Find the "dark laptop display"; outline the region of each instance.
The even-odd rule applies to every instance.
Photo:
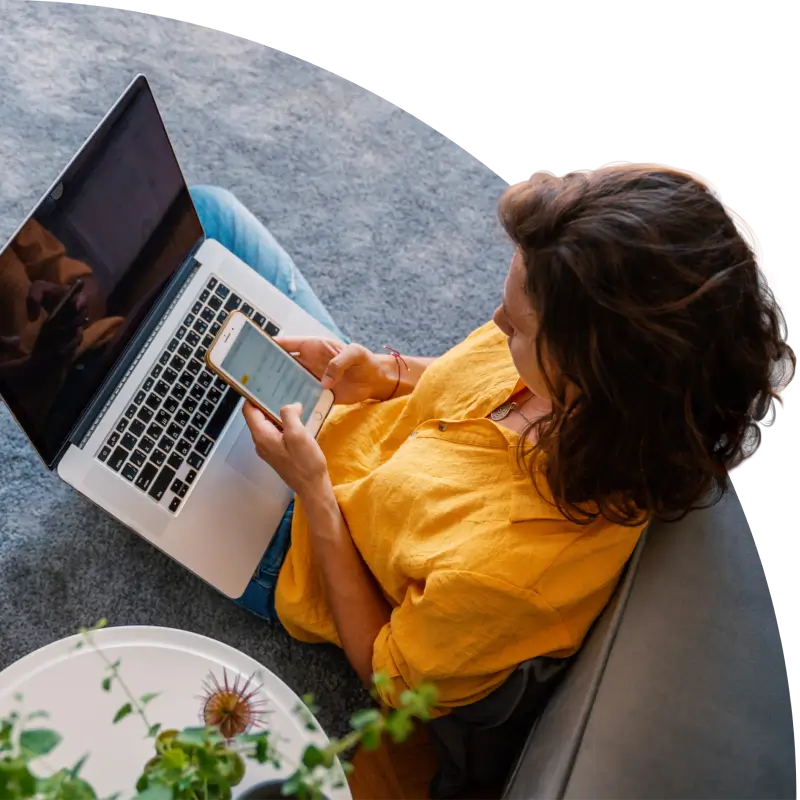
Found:
[[[86,408],[174,275],[203,238],[201,226],[146,79],[138,78],[13,239],[0,254],[0,394],[47,464],[51,466]]]

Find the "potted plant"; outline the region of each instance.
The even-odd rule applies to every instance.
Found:
[[[120,661],[112,662],[95,645],[91,633],[107,624],[103,619],[91,629],[84,629],[76,647],[91,646],[106,665],[100,689],[108,693],[117,685],[127,698],[111,720],[115,726],[129,717],[138,717],[153,745],[153,751],[130,794],[136,800],[233,800],[266,800],[284,797],[323,800],[326,787],[339,788],[352,766],[340,758],[359,744],[368,750],[377,748],[385,734],[398,743],[404,741],[413,729],[415,720],[428,720],[437,694],[428,684],[402,694],[398,709],[369,708],[358,712],[350,719],[351,733],[340,739],[332,739],[324,748],[310,743],[305,747],[292,774],[285,779],[258,784],[235,796],[235,792],[246,774],[248,763],[271,764],[280,769],[284,756],[279,752],[275,736],[264,723],[263,706],[258,699],[259,690],[250,679],[229,681],[225,672],[222,681],[212,675],[206,685],[202,714],[204,726],[169,729],[149,716],[148,704],[159,695],[153,693],[135,697],[124,681]],[[80,776],[88,755],[71,767],[57,770],[37,769],[62,740],[60,735],[37,721],[48,716],[43,710],[28,714],[13,711],[0,721],[0,800],[99,800],[93,787]],[[307,730],[315,730],[313,697],[305,696],[296,710]],[[373,678],[376,687],[388,679],[378,674]],[[120,800],[118,795],[102,800]]]

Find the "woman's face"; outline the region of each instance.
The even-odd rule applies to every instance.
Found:
[[[536,337],[538,330],[538,324],[534,310],[525,292],[525,268],[520,251],[517,250],[512,260],[504,289],[503,302],[494,313],[494,322],[507,337],[512,359],[520,377],[528,388],[539,397],[548,398],[547,388],[536,355]]]

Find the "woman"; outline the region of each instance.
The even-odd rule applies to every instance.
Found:
[[[758,425],[794,372],[795,357],[785,341],[783,319],[749,248],[721,203],[696,177],[658,166],[634,165],[555,177],[542,173],[506,191],[498,204],[502,223],[517,247],[495,317],[438,360],[383,354],[333,340],[283,340],[283,345],[332,387],[338,404],[316,441],[304,432],[295,406],[282,410],[283,434],[250,405],[244,412],[258,452],[297,494],[241,604],[264,617],[279,620],[298,640],[339,644],[363,681],[379,670],[391,678],[380,694],[392,706],[401,691],[424,680],[438,685],[440,711],[479,700],[502,683],[518,663],[537,656],[564,657],[575,652],[606,603],[645,525],[653,517],[677,518],[722,496],[728,471],[756,450],[760,437]],[[295,299],[338,332],[286,255],[246,211],[219,190],[195,189],[195,200],[209,236],[220,239],[284,291],[296,277]]]

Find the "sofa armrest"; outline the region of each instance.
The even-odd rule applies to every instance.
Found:
[[[695,512],[676,524],[655,523],[649,528],[637,567],[630,572],[630,594],[614,621],[615,609],[609,608],[536,726],[505,793],[507,798],[772,798],[795,797],[794,737],[787,677],[775,615],[755,544],[733,488],[722,502],[711,508]]]

